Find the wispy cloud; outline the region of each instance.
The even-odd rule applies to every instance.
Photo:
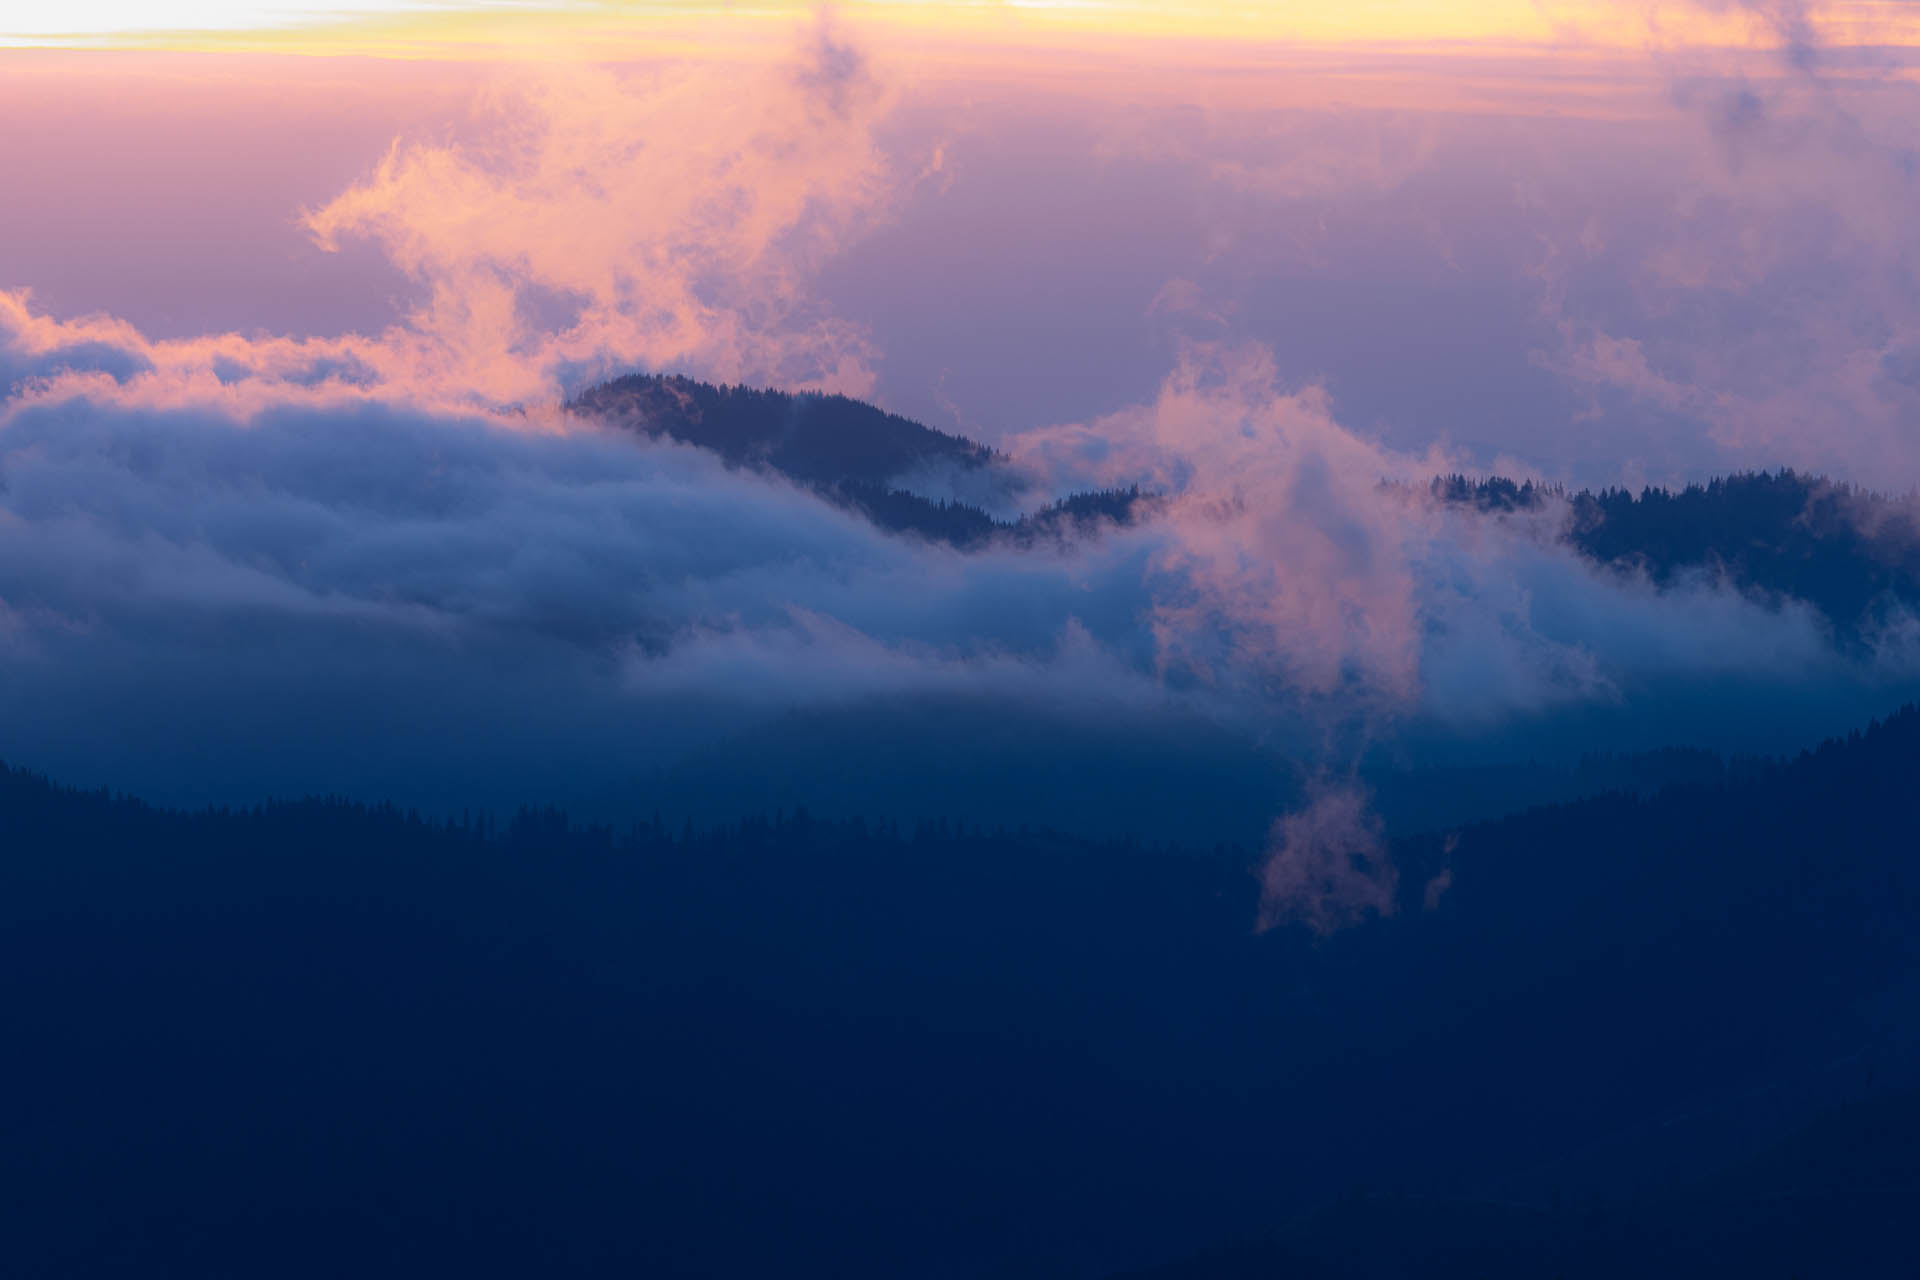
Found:
[[[428,290],[429,301],[395,338],[413,365],[407,376],[458,384],[499,401],[521,401],[631,364],[692,368],[726,380],[750,379],[861,392],[872,384],[865,335],[809,307],[802,286],[816,261],[882,211],[890,189],[873,131],[889,100],[858,52],[822,18],[789,65],[745,78],[729,67],[531,70],[499,87],[494,130],[482,146],[397,145],[370,176],[307,217],[323,246],[367,236]]]
[[[898,60],[834,20],[784,20],[785,52],[753,62],[520,66],[501,73],[470,136],[404,139],[304,220],[322,246],[377,248],[412,282],[420,301],[381,333],[296,338],[228,333],[160,340],[115,317],[51,317],[23,292],[0,294],[0,668],[0,750],[39,765],[96,760],[130,784],[170,769],[235,786],[383,788],[432,774],[449,794],[611,779],[792,707],[957,696],[1017,709],[1201,717],[1288,747],[1307,776],[1343,778],[1366,745],[1421,730],[1475,735],[1584,708],[1653,705],[1676,686],[1880,690],[1915,674],[1898,636],[1864,659],[1836,651],[1812,610],[1756,603],[1708,576],[1668,586],[1590,566],[1556,541],[1552,506],[1523,519],[1479,517],[1385,486],[1470,463],[1421,401],[1413,437],[1385,411],[1353,409],[1355,383],[1420,389],[1420,352],[1502,357],[1589,400],[1592,420],[1554,424],[1623,463],[1639,448],[1607,434],[1629,411],[1711,432],[1728,457],[1858,459],[1899,475],[1906,408],[1920,389],[1897,112],[1849,112],[1873,142],[1849,151],[1837,115],[1803,136],[1767,102],[1736,165],[1716,150],[1724,122],[1687,114],[1701,132],[1646,151],[1643,124],[1448,120],[1392,114],[1087,108],[1071,134],[1099,167],[1135,166],[1190,217],[1194,251],[1140,300],[1173,352],[1145,394],[997,439],[1023,477],[1052,490],[1140,483],[1164,496],[1150,518],[1095,539],[967,554],[888,536],[816,496],[692,451],[606,432],[558,411],[569,388],[631,367],[862,393],[874,389],[891,336],[836,312],[822,277],[912,199],[966,198],[1010,237],[1057,215],[1067,240],[1100,231],[1079,204],[1051,213],[1045,149],[1008,189],[969,190],[969,143],[937,109],[907,130]],[[1327,928],[1391,908],[1393,883],[1360,792],[1328,784],[1273,829],[1268,918]],[[1323,375],[1248,318],[1264,313],[1311,331],[1359,316],[1352,355],[1369,379]],[[961,337],[1006,313],[944,315],[947,297],[915,299]],[[1508,386],[1489,376],[1472,412],[1500,410]],[[1633,179],[1596,196],[1589,160]],[[1419,255],[1419,273],[1379,269],[1379,254]],[[1527,323],[1490,309],[1491,280]],[[1282,280],[1284,307],[1243,283]]]

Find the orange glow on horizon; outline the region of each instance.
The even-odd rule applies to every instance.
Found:
[[[1122,41],[1137,58],[1141,39],[1197,45],[1422,47],[1432,53],[1700,46],[1751,50],[1777,47],[1782,37],[1764,18],[1741,7],[1610,0],[1356,0],[1337,5],[1246,0],[842,0],[832,12],[858,29],[892,33],[909,43],[991,47]],[[714,0],[146,0],[71,0],[53,16],[0,18],[0,46],[356,54],[404,58],[564,58],[678,54],[778,38],[819,7],[813,0],[759,0],[749,6]],[[1920,45],[1920,21],[1901,8],[1872,0],[1844,0],[1810,9],[1811,26],[1827,44]]]

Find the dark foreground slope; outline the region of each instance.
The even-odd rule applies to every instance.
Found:
[[[1606,1280],[1635,1275],[1842,1277],[1907,1275],[1920,1266],[1920,1242],[1913,1227],[1920,1210],[1920,1093],[1906,1091],[1833,1106],[1789,1136],[1711,1176],[1648,1192],[1624,1189],[1614,1196],[1556,1196],[1537,1202],[1396,1192],[1352,1192],[1317,1207],[1263,1235],[1215,1247],[1182,1261],[1127,1273],[1115,1280],[1366,1280],[1405,1277],[1458,1277],[1462,1280]]]
[[[1403,1259],[1381,1274],[1454,1274],[1419,1213],[1367,1209],[1398,1191],[1408,1205],[1497,1200],[1519,1213],[1662,1197],[1686,1218],[1687,1197],[1840,1101],[1882,1104],[1914,1074],[1914,930],[1920,899],[1909,791],[1920,756],[1920,716],[1911,712],[1803,758],[1644,798],[1612,796],[1399,846],[1401,911],[1322,941],[1284,930],[1256,936],[1248,851],[1152,849],[943,825],[906,832],[788,816],[707,833],[578,830],[553,815],[435,827],[394,812],[318,802],[188,816],[0,775],[0,1021],[9,1031],[0,1233],[16,1275],[1088,1276],[1122,1271],[1307,1219],[1340,1258],[1372,1250]],[[1745,1235],[1759,1277],[1819,1254],[1832,1219],[1765,1213]],[[1620,1243],[1634,1275],[1696,1276],[1724,1234],[1682,1232]],[[1825,1185],[1786,1156],[1742,1195],[1780,1195]],[[1844,1274],[1908,1274],[1881,1236]],[[1905,1175],[1849,1165],[1844,1143],[1827,1162],[1862,1182]]]

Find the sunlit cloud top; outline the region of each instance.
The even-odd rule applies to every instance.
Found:
[[[60,6],[42,9],[26,8],[0,15],[0,45],[99,45],[163,43],[222,35],[313,32],[317,29],[350,28],[362,23],[422,22],[467,16],[580,8],[563,0],[229,0],[70,0]]]
[[[1915,23],[1903,6],[1859,0],[1801,6],[1649,0],[1355,0],[1335,5],[1306,0],[845,0],[833,8],[865,22],[997,40],[1100,35],[1328,44],[1639,45],[1654,42],[1749,47],[1776,44],[1783,12],[1835,44],[1907,44],[1915,39]],[[266,47],[322,52],[461,52],[563,43],[724,17],[735,21],[788,16],[819,6],[810,0],[470,0],[72,0],[55,8],[15,7],[0,18],[0,46],[227,48]]]
[[[203,31],[265,29],[345,21],[358,18],[497,9],[565,7],[564,1],[545,5],[538,0],[327,0],[305,4],[292,0],[70,0],[56,9],[25,10],[6,16],[4,31],[13,36],[106,35],[168,31]]]

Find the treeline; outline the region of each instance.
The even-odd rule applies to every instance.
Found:
[[[1599,563],[1642,571],[1664,586],[1689,573],[1719,574],[1744,591],[1768,600],[1801,600],[1819,609],[1843,637],[1851,639],[1887,619],[1890,611],[1920,606],[1920,495],[1893,497],[1789,470],[1737,474],[1674,490],[1663,488],[1581,490],[1452,475],[1432,480],[1429,492],[1442,501],[1487,512],[1536,510],[1551,500],[1567,503],[1570,515],[1564,537],[1583,554]]]
[[[956,501],[934,500],[902,489],[848,482],[824,486],[819,490],[841,505],[857,511],[879,527],[892,532],[912,534],[964,550],[974,550],[998,541],[1028,546],[1041,541],[1093,536],[1106,524],[1125,526],[1137,521],[1151,509],[1152,499],[1137,487],[1079,492],[1010,521],[997,519],[981,508]]]
[[[1737,474],[1673,490],[1659,487],[1584,489],[1457,474],[1433,478],[1427,491],[1444,502],[1494,514],[1538,510],[1550,502],[1566,503],[1570,516],[1563,536],[1595,562],[1646,573],[1661,586],[1698,572],[1720,576],[1761,599],[1805,601],[1823,613],[1843,641],[1857,641],[1900,609],[1920,606],[1920,494],[1892,497],[1789,470]],[[928,497],[900,486],[913,472],[951,468],[961,474],[989,469],[1005,461],[988,447],[839,395],[795,394],[737,386],[716,386],[680,376],[632,375],[582,391],[568,408],[623,427],[712,450],[733,466],[764,466],[889,530],[964,549],[1096,534],[1105,525],[1127,525],[1147,517],[1163,499],[1136,486],[1076,494],[1017,520],[1000,520],[978,505]]]
[[[109,855],[157,863],[174,854],[259,848],[284,853],[385,850],[396,858],[487,849],[543,857],[560,855],[737,854],[773,850],[798,856],[853,849],[892,854],[951,842],[1094,858],[1186,856],[1196,852],[1245,859],[1245,848],[1217,842],[1202,852],[1161,841],[1097,840],[1028,825],[970,823],[964,818],[816,817],[804,805],[698,826],[689,819],[673,825],[659,817],[620,825],[578,821],[554,806],[523,806],[503,816],[484,810],[435,817],[387,803],[371,804],[339,797],[316,797],[189,810],[160,807],[115,790],[71,788],[34,772],[0,761],[0,833],[14,849],[71,850],[73,860]],[[48,870],[57,874],[60,854]]]

